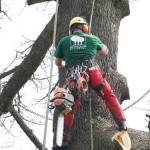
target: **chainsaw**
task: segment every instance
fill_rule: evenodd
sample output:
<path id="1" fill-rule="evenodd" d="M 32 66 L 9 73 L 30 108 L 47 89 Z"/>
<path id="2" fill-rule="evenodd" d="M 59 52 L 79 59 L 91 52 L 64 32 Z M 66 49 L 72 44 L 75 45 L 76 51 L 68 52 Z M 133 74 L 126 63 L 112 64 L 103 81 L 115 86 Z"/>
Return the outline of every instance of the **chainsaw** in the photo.
<path id="1" fill-rule="evenodd" d="M 53 109 L 55 108 L 59 113 L 57 122 L 56 135 L 56 143 L 60 148 L 62 145 L 63 140 L 64 124 L 64 116 L 69 113 L 72 109 L 72 107 L 74 104 L 74 99 L 73 95 L 68 92 L 65 88 L 56 88 L 54 92 L 54 98 L 49 101 L 53 103 L 49 106 L 49 109 Z"/>

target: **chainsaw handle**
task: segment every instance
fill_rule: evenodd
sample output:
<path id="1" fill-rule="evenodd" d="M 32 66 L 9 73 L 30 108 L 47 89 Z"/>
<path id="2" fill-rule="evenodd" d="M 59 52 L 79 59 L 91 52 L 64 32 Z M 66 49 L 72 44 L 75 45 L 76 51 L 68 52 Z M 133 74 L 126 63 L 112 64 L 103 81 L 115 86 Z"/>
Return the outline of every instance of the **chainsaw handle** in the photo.
<path id="1" fill-rule="evenodd" d="M 48 108 L 51 109 L 52 109 L 56 108 L 56 104 L 55 106 L 53 102 L 55 101 L 53 100 L 60 98 L 65 100 L 73 104 L 74 106 L 74 102 L 71 101 L 66 98 L 62 97 L 55 97 L 49 101 L 52 102 L 51 106 L 50 104 Z M 60 105 L 61 105 L 61 104 L 60 103 Z"/>
<path id="2" fill-rule="evenodd" d="M 52 104 L 47 108 L 52 109 L 54 109 L 56 106 L 53 104 Z"/>
<path id="3" fill-rule="evenodd" d="M 73 102 L 68 99 L 64 97 L 54 97 L 54 98 L 50 100 L 50 102 L 54 102 L 54 100 L 60 98 L 72 103 L 74 106 L 74 102 Z"/>

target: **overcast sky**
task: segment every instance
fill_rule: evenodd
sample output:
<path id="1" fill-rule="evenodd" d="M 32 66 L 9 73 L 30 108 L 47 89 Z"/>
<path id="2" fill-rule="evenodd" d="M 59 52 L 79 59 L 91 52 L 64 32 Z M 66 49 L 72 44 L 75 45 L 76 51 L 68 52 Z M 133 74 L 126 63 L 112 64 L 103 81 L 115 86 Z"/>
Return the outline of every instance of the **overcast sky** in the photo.
<path id="1" fill-rule="evenodd" d="M 149 60 L 150 52 L 149 44 L 150 26 L 150 22 L 149 18 L 150 12 L 150 0 L 133 0 L 130 4 L 131 11 L 130 16 L 124 18 L 121 23 L 119 37 L 118 67 L 119 72 L 128 78 L 128 82 L 130 93 L 130 100 L 123 103 L 121 108 L 125 108 L 140 98 L 150 87 L 149 82 L 150 84 L 150 72 L 148 64 L 150 64 L 150 58 Z M 46 15 L 50 10 L 53 11 L 48 4 L 46 11 L 43 11 L 45 4 L 37 5 L 36 8 L 27 6 L 24 8 L 25 4 L 21 1 L 14 2 L 10 0 L 12 10 L 15 15 L 13 15 L 14 18 L 12 23 L 7 18 L 4 24 L 0 24 L 4 28 L 0 32 L 0 47 L 1 51 L 0 60 L 0 71 L 5 67 L 11 62 L 13 56 L 15 55 L 14 51 L 20 48 L 20 42 L 25 38 L 35 39 L 40 33 L 47 23 L 51 15 Z M 148 124 L 145 120 L 145 114 L 148 112 L 135 108 L 136 107 L 150 109 L 150 93 L 146 97 L 133 107 L 125 111 L 126 116 L 127 120 L 127 126 L 137 129 L 142 130 L 148 131 L 148 129 L 144 127 Z M 25 150 L 30 149 L 25 142 L 20 149 Z M 20 6 L 20 7 L 16 9 L 16 6 Z M 16 145 L 21 141 L 17 141 Z M 18 150 L 18 148 L 14 150 Z M 41 139 L 42 142 L 42 136 Z"/>

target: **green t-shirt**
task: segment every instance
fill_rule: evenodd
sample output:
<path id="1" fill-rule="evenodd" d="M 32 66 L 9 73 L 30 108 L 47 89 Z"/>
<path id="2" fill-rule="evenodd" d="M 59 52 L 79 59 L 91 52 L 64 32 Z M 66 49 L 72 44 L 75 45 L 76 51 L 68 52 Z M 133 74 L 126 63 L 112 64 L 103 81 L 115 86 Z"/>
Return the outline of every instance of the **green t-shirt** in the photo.
<path id="1" fill-rule="evenodd" d="M 71 35 L 66 36 L 60 40 L 56 48 L 55 54 L 53 55 L 57 58 L 64 59 L 66 60 L 66 65 L 69 64 L 73 64 L 77 62 L 80 62 L 84 57 L 88 55 L 93 56 L 95 56 L 97 50 L 101 50 L 102 49 L 104 45 L 98 37 L 91 35 L 83 33 L 77 32 Z"/>

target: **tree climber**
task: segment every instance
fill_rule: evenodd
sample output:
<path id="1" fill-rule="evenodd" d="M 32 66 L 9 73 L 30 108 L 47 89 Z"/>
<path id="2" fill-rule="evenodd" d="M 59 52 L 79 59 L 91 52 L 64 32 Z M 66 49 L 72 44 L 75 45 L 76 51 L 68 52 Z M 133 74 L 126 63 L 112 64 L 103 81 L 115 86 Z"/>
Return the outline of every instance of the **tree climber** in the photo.
<path id="1" fill-rule="evenodd" d="M 103 99 L 106 105 L 113 117 L 118 127 L 118 131 L 127 130 L 127 128 L 125 124 L 126 119 L 124 113 L 121 108 L 120 104 L 109 84 L 103 76 L 100 70 L 95 58 L 96 54 L 101 55 L 106 55 L 108 54 L 108 50 L 107 46 L 103 44 L 99 38 L 95 36 L 88 33 L 88 26 L 86 20 L 80 17 L 75 17 L 70 21 L 69 28 L 69 35 L 62 38 L 59 42 L 56 48 L 56 50 L 54 56 L 56 57 L 55 62 L 56 65 L 60 68 L 61 68 L 65 67 L 66 71 L 66 82 L 69 86 L 69 89 L 75 100 L 75 104 L 73 106 L 71 111 L 66 115 L 65 114 L 64 127 L 64 131 L 63 142 L 62 147 L 68 147 L 69 141 L 69 129 L 72 125 L 74 118 L 74 113 L 80 101 L 80 94 L 78 93 L 82 92 L 85 93 L 86 85 L 80 85 L 78 80 L 81 79 L 82 84 L 86 82 L 84 82 L 85 80 L 88 84 L 97 94 L 99 96 Z M 55 150 L 59 149 L 58 145 L 54 145 L 53 148 Z M 82 75 L 83 78 L 79 78 Z"/>

